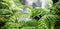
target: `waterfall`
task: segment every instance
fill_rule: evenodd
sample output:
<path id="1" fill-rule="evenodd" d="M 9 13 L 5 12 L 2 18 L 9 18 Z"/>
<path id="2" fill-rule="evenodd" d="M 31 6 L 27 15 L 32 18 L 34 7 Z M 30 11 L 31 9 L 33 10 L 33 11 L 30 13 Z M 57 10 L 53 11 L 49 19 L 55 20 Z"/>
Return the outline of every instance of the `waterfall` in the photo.
<path id="1" fill-rule="evenodd" d="M 26 21 L 30 20 L 29 12 L 31 14 L 30 10 L 26 7 L 31 6 L 35 8 L 37 7 L 48 8 L 52 6 L 52 0 L 26 0 L 26 4 L 24 5 L 27 6 L 23 8 L 22 13 L 24 13 L 20 15 L 20 20 L 19 18 L 18 22 L 21 21 Z"/>
<path id="2" fill-rule="evenodd" d="M 48 8 L 52 7 L 53 2 L 51 1 L 53 0 L 40 0 L 41 4 L 42 2 L 41 7 L 44 8 Z"/>
<path id="3" fill-rule="evenodd" d="M 41 4 L 42 2 L 41 7 L 45 7 L 46 4 L 46 0 L 41 0 Z"/>

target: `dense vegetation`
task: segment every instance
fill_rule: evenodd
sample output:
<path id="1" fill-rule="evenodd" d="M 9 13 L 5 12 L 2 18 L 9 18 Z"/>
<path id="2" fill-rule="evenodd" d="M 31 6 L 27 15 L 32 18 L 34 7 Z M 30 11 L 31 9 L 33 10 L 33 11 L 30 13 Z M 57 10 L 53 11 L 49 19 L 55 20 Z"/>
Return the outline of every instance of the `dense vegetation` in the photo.
<path id="1" fill-rule="evenodd" d="M 27 13 L 22 10 L 20 10 L 26 6 L 22 5 L 21 1 L 20 3 L 19 0 L 0 0 L 0 29 L 60 29 L 60 24 L 59 26 L 60 22 L 60 13 L 59 15 L 60 11 L 60 0 L 56 3 L 51 6 L 53 7 L 49 8 L 40 8 L 42 7 L 38 8 L 34 8 L 34 10 L 32 7 L 28 7 L 28 13 Z M 22 20 L 23 18 L 24 20 L 26 16 L 28 19 L 32 19 L 28 21 L 26 21 Z M 19 21 L 20 20 L 22 21 Z"/>

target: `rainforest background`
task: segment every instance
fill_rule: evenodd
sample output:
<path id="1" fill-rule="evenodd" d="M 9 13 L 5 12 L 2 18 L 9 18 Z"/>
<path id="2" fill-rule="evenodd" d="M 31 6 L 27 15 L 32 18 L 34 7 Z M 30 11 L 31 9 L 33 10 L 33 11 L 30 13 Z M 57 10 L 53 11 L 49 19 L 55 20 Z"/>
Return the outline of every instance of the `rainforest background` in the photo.
<path id="1" fill-rule="evenodd" d="M 56 2 L 55 3 L 51 3 L 52 0 L 48 0 L 47 3 L 45 3 L 43 3 L 48 5 L 42 5 L 44 4 L 40 5 L 42 3 L 38 3 L 38 5 L 36 5 L 33 3 L 35 5 L 30 6 L 32 5 L 27 5 L 22 3 L 21 0 L 0 0 L 0 29 L 60 29 L 60 0 L 59 0 Z M 43 1 L 45 2 L 45 0 Z M 24 2 L 24 1 L 23 0 L 23 2 Z M 35 1 L 34 0 L 34 2 L 35 2 Z M 29 4 L 29 3 L 28 2 L 28 4 Z M 35 6 L 35 7 L 34 8 L 34 6 Z"/>

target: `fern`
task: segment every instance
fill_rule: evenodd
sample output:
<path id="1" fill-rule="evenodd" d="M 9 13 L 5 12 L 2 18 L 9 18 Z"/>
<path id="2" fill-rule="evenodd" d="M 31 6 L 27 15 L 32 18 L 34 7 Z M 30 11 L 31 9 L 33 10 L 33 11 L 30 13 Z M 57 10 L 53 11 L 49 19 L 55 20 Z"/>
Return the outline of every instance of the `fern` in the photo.
<path id="1" fill-rule="evenodd" d="M 2 27 L 0 27 L 0 29 L 19 29 L 19 24 L 11 22 L 6 22 L 4 26 Z"/>
<path id="2" fill-rule="evenodd" d="M 3 24 L 1 25 L 0 25 L 1 27 L 5 26 L 6 21 L 7 22 L 8 22 L 11 22 L 9 23 L 14 22 L 14 24 L 19 17 L 19 15 L 18 8 L 20 8 L 16 6 L 16 7 L 11 5 L 13 4 L 11 3 L 15 3 L 10 0 L 2 0 L 0 3 L 0 24 Z M 1 28 L 4 29 L 6 28 Z M 7 25 L 8 23 L 6 25 L 7 27 Z M 3 2 L 2 3 L 2 1 L 3 1 Z M 14 4 L 14 5 L 15 5 L 16 4 Z M 14 7 L 15 7 L 15 8 L 14 9 Z M 16 8 L 18 9 L 15 9 Z M 18 23 L 17 22 L 17 24 L 18 24 Z M 9 28 L 8 27 L 8 29 L 9 29 Z"/>
<path id="3" fill-rule="evenodd" d="M 41 18 L 40 19 L 38 22 L 39 22 L 38 25 L 39 23 L 38 28 L 39 29 L 54 29 L 55 22 L 59 20 L 59 19 L 58 15 L 54 15 L 48 14 L 50 15 L 45 15 Z"/>
<path id="4" fill-rule="evenodd" d="M 46 8 L 35 8 L 34 10 L 32 7 L 28 7 L 28 10 L 27 11 L 30 11 L 26 13 L 26 12 L 23 12 L 23 10 L 20 9 L 24 8 L 24 6 L 19 2 L 19 0 L 2 0 L 0 1 L 0 24 L 2 24 L 3 26 L 0 26 L 0 29 L 55 29 L 55 24 L 56 24 L 56 21 L 58 23 L 57 21 L 60 21 L 60 19 L 59 19 L 60 17 L 59 16 L 60 16 L 59 12 L 60 13 L 60 2 L 57 3 L 57 4 L 52 5 L 52 7 L 49 6 L 49 8 L 47 9 Z M 19 19 L 21 20 L 21 19 L 24 19 L 28 17 L 31 19 L 32 18 L 33 20 L 29 20 L 30 21 L 24 22 L 24 20 L 22 22 L 18 22 L 19 21 Z M 36 19 L 35 21 L 34 19 L 36 16 L 39 18 L 39 20 Z M 3 25 L 4 22 L 4 25 Z M 49 4 L 49 5 L 51 5 Z M 23 16 L 25 16 L 23 17 Z M 24 17 L 26 17 L 24 18 Z M 3 1 L 3 2 L 2 1 Z"/>
<path id="5" fill-rule="evenodd" d="M 49 14 L 50 10 L 49 10 L 45 8 L 44 9 L 42 8 L 35 8 L 37 9 L 33 9 L 32 12 L 32 16 L 33 18 L 37 16 L 37 17 L 42 18 L 38 15 L 44 16 L 45 14 Z"/>

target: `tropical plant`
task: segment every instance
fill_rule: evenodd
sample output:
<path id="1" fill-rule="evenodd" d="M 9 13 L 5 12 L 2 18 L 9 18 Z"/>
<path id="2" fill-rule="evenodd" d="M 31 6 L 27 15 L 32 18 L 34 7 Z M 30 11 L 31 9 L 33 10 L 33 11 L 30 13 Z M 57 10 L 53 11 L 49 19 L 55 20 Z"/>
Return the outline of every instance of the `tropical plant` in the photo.
<path id="1" fill-rule="evenodd" d="M 60 27 L 60 26 L 56 26 L 59 24 L 60 18 L 60 13 L 59 15 L 60 11 L 60 1 L 59 1 L 55 4 L 51 5 L 53 6 L 48 8 L 49 9 L 45 8 L 40 8 L 42 7 L 38 8 L 34 8 L 34 10 L 32 7 L 28 7 L 28 10 L 25 10 L 28 12 L 26 12 L 23 10 L 22 9 L 26 7 L 23 5 L 21 5 L 23 4 L 18 1 L 20 0 L 1 0 L 0 3 L 0 29 L 55 29 L 55 27 L 59 27 Z M 24 19 L 28 19 L 27 18 L 31 19 L 29 21 L 25 21 Z M 59 29 L 60 29 L 60 28 L 59 28 Z"/>
<path id="2" fill-rule="evenodd" d="M 14 2 L 14 0 L 1 0 L 1 2 L 0 2 L 0 29 L 14 29 L 14 28 L 17 27 L 18 24 L 14 22 L 16 22 L 16 20 L 18 20 L 19 17 L 19 12 L 18 12 L 19 7 L 16 6 Z M 16 24 L 16 26 L 14 24 Z M 8 23 L 7 23 L 8 22 Z M 12 25 L 11 24 L 12 24 Z M 15 27 L 14 26 L 15 26 Z M 18 29 L 18 28 L 17 29 Z"/>

